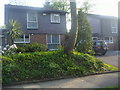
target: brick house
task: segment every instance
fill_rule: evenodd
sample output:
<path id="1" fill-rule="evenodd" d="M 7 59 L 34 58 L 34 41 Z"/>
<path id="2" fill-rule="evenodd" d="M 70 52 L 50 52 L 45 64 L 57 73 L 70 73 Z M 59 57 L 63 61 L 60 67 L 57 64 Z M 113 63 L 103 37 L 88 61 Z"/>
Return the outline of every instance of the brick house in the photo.
<path id="1" fill-rule="evenodd" d="M 107 16 L 92 14 L 88 14 L 87 17 L 89 22 L 92 29 L 92 36 L 93 40 L 97 39 L 104 40 L 106 41 L 108 45 L 108 49 L 111 50 L 112 49 L 113 50 L 117 49 L 118 45 L 117 46 L 118 42 L 118 26 L 117 28 L 118 18 L 116 17 L 111 16 Z"/>
<path id="2" fill-rule="evenodd" d="M 7 24 L 9 20 L 16 20 L 21 26 L 21 30 L 25 33 L 19 39 L 15 39 L 14 43 L 16 44 L 23 43 L 29 43 L 31 44 L 36 43 L 45 44 L 48 49 L 56 49 L 56 47 L 60 45 L 64 45 L 64 41 L 66 32 L 67 32 L 66 25 L 66 14 L 67 12 L 50 8 L 44 8 L 34 7 L 26 6 L 10 5 L 5 5 L 5 24 Z"/>

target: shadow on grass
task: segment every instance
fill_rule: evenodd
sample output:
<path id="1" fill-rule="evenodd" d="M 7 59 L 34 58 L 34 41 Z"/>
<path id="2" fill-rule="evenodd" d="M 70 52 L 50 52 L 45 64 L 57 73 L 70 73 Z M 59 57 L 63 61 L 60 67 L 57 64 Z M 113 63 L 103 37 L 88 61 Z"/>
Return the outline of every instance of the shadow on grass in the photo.
<path id="1" fill-rule="evenodd" d="M 120 86 L 110 86 L 110 87 L 98 88 L 92 90 L 120 90 Z"/>

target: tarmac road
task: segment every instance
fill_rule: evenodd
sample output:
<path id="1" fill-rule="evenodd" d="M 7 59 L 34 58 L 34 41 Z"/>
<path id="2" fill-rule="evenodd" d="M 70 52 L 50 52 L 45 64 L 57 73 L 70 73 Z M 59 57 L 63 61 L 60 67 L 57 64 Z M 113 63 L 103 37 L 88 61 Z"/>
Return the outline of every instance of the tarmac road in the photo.
<path id="1" fill-rule="evenodd" d="M 97 58 L 104 62 L 104 63 L 109 64 L 116 67 L 120 68 L 120 64 L 119 66 L 120 60 L 120 56 L 118 55 L 118 51 L 108 51 L 105 55 L 101 56 L 94 56 Z"/>

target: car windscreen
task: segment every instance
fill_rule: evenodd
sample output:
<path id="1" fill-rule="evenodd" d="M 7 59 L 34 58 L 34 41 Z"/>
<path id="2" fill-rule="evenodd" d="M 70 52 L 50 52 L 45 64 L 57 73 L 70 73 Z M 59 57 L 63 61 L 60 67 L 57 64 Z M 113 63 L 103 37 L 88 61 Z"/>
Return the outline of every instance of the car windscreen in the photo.
<path id="1" fill-rule="evenodd" d="M 102 41 L 101 41 L 94 42 L 94 45 L 98 45 L 99 46 L 104 45 L 106 44 Z"/>

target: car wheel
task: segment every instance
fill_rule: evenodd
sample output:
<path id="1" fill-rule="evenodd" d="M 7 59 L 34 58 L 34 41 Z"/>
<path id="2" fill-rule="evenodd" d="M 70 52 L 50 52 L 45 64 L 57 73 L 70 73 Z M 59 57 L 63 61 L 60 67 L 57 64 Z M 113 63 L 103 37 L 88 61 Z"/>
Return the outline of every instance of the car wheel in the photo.
<path id="1" fill-rule="evenodd" d="M 106 49 L 105 51 L 101 53 L 101 55 L 105 55 L 107 51 Z"/>

